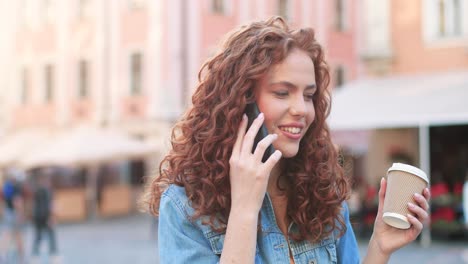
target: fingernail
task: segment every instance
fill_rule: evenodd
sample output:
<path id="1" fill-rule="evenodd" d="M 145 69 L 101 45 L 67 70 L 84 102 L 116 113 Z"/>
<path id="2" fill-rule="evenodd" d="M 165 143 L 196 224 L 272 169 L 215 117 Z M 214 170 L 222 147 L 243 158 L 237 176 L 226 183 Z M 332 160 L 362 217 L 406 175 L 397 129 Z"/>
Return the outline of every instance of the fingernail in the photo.
<path id="1" fill-rule="evenodd" d="M 276 154 L 277 160 L 281 159 L 282 155 L 282 153 L 278 150 L 277 149 L 274 153 L 275 156 Z"/>
<path id="2" fill-rule="evenodd" d="M 264 114 L 262 113 L 260 113 L 257 118 L 260 118 L 258 119 L 263 118 L 264 118 Z"/>
<path id="3" fill-rule="evenodd" d="M 408 202 L 408 206 L 411 208 L 415 208 L 415 205 L 412 203 Z"/>
<path id="4" fill-rule="evenodd" d="M 248 119 L 247 118 L 246 114 L 243 114 L 242 119 L 244 120 Z"/>
<path id="5" fill-rule="evenodd" d="M 418 193 L 415 193 L 414 196 L 420 198 L 422 198 L 422 195 Z"/>

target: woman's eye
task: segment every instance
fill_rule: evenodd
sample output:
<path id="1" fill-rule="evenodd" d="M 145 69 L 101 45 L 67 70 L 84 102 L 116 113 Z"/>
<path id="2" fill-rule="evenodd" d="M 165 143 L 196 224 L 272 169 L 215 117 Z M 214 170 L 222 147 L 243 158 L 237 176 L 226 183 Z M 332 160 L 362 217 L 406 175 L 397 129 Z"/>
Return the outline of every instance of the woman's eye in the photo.
<path id="1" fill-rule="evenodd" d="M 314 98 L 314 94 L 306 94 L 305 97 L 307 100 L 313 100 Z"/>
<path id="2" fill-rule="evenodd" d="M 284 97 L 288 95 L 288 92 L 284 91 L 278 91 L 273 93 L 275 94 L 275 95 L 279 97 Z"/>

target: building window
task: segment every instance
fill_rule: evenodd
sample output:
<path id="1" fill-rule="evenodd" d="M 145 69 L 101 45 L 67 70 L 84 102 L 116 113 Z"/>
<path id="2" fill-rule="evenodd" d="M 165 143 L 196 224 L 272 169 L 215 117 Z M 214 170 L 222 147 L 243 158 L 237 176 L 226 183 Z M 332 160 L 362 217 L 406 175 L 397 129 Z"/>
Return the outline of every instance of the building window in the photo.
<path id="1" fill-rule="evenodd" d="M 468 33 L 468 29 L 463 27 L 468 24 L 464 25 L 463 17 L 468 15 L 468 1 L 464 0 L 425 0 L 423 3 L 423 22 L 424 32 L 426 40 L 433 40 L 449 38 L 457 38 L 462 37 L 464 33 Z"/>
<path id="2" fill-rule="evenodd" d="M 335 88 L 339 88 L 345 84 L 346 80 L 345 74 L 345 70 L 343 66 L 337 66 L 334 72 L 335 86 Z"/>
<path id="3" fill-rule="evenodd" d="M 335 10 L 335 21 L 334 25 L 336 30 L 339 31 L 344 31 L 346 28 L 346 11 L 345 0 L 335 0 L 334 6 Z"/>
<path id="4" fill-rule="evenodd" d="M 278 15 L 279 15 L 285 19 L 289 19 L 289 1 L 287 0 L 279 0 L 278 3 Z"/>
<path id="5" fill-rule="evenodd" d="M 224 14 L 225 12 L 225 5 L 224 0 L 211 0 L 211 8 L 213 13 L 220 14 Z"/>
<path id="6" fill-rule="evenodd" d="M 79 98 L 85 98 L 88 96 L 89 90 L 89 64 L 86 60 L 82 60 L 79 62 L 78 77 L 78 87 L 79 89 L 78 94 Z"/>
<path id="7" fill-rule="evenodd" d="M 438 34 L 440 37 L 455 36 L 459 36 L 461 33 L 461 26 L 462 22 L 461 18 L 461 14 L 462 8 L 461 10 L 460 0 L 439 0 L 438 5 L 438 20 L 437 18 L 438 26 Z"/>
<path id="8" fill-rule="evenodd" d="M 30 78 L 29 71 L 27 68 L 23 68 L 21 71 L 21 84 L 20 101 L 22 104 L 26 104 L 27 103 L 30 90 Z"/>
<path id="9" fill-rule="evenodd" d="M 45 66 L 44 71 L 44 78 L 45 92 L 44 96 L 45 98 L 45 102 L 50 102 L 53 100 L 54 86 L 54 69 L 53 65 L 49 64 Z"/>
<path id="10" fill-rule="evenodd" d="M 137 95 L 141 94 L 142 90 L 142 67 L 143 69 L 142 60 L 142 54 L 138 52 L 131 54 L 130 59 L 130 91 L 132 95 Z"/>

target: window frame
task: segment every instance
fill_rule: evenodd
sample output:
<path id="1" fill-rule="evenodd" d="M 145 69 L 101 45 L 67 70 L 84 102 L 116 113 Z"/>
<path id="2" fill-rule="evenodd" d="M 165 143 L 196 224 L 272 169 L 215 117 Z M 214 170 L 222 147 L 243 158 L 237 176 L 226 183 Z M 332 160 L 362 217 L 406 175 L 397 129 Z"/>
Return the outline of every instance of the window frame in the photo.
<path id="1" fill-rule="evenodd" d="M 138 96 L 144 94 L 144 78 L 145 74 L 144 73 L 145 67 L 144 56 L 144 52 L 141 50 L 134 50 L 129 53 L 128 64 L 129 81 L 128 85 L 129 89 L 129 94 L 132 96 Z M 134 71 L 134 60 L 135 56 L 139 56 L 139 78 L 135 78 Z M 136 83 L 138 80 L 139 87 L 137 87 Z"/>
<path id="2" fill-rule="evenodd" d="M 89 98 L 90 94 L 91 85 L 91 69 L 90 71 L 91 64 L 90 60 L 86 58 L 80 58 L 77 63 L 77 98 L 81 100 Z M 85 66 L 86 71 L 83 71 L 83 66 Z M 85 78 L 85 80 L 82 79 L 83 75 Z"/>
<path id="3" fill-rule="evenodd" d="M 334 16 L 333 27 L 335 31 L 340 32 L 344 32 L 348 30 L 350 26 L 349 15 L 349 4 L 347 0 L 335 0 L 333 3 Z M 341 11 L 339 14 L 337 6 L 339 2 L 341 7 Z"/>
<path id="4" fill-rule="evenodd" d="M 342 64 L 339 64 L 335 66 L 333 70 L 333 81 L 334 89 L 341 89 L 341 87 L 347 83 L 348 79 L 347 68 L 346 66 Z M 342 85 L 338 85 L 338 77 L 339 77 L 338 73 L 341 72 L 342 81 Z"/>
<path id="5" fill-rule="evenodd" d="M 31 96 L 32 74 L 32 67 L 31 67 L 27 65 L 21 65 L 19 69 L 19 83 L 20 87 L 19 92 L 19 97 L 18 97 L 20 106 L 21 105 L 27 105 L 30 100 L 32 99 Z"/>
<path id="6" fill-rule="evenodd" d="M 48 62 L 43 65 L 42 71 L 43 85 L 43 99 L 44 103 L 50 103 L 54 101 L 56 84 L 56 74 L 55 72 L 56 68 L 52 62 Z M 47 70 L 51 70 L 50 72 Z"/>

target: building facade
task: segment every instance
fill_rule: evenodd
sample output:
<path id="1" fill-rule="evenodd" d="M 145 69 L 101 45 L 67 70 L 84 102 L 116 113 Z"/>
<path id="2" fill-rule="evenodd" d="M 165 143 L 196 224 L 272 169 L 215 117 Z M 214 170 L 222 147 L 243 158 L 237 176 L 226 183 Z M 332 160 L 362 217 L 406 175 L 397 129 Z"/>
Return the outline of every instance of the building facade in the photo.
<path id="1" fill-rule="evenodd" d="M 7 127 L 12 130 L 35 126 L 50 126 L 65 127 L 82 122 L 104 125 L 128 125 L 138 131 L 139 126 L 160 121 L 174 121 L 188 104 L 190 95 L 196 84 L 198 71 L 202 63 L 213 54 L 223 35 L 239 25 L 257 19 L 265 19 L 274 15 L 283 15 L 295 26 L 301 27 L 306 26 L 315 28 L 319 40 L 326 49 L 328 60 L 335 77 L 333 83 L 339 85 L 358 76 L 359 1 L 355 0 L 346 1 L 302 0 L 277 1 L 269 0 L 250 1 L 244 0 L 152 1 L 138 0 L 102 1 L 82 0 L 57 1 L 25 0 L 9 5 L 7 9 L 11 20 L 8 41 L 7 68 L 3 69 L 9 76 L 2 81 L 9 87 L 4 95 Z"/>

